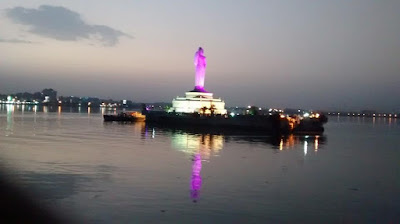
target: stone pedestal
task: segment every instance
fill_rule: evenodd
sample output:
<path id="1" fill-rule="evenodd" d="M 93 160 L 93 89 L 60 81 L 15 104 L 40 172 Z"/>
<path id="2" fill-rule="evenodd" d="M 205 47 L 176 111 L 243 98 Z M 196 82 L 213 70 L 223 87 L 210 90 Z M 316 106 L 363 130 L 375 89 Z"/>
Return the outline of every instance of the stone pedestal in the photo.
<path id="1" fill-rule="evenodd" d="M 211 114 L 226 114 L 227 112 L 225 108 L 225 103 L 222 99 L 213 97 L 213 93 L 196 91 L 185 92 L 185 97 L 176 97 L 172 102 L 172 107 L 170 110 L 171 112 L 174 111 L 178 113 L 190 113 Z"/>

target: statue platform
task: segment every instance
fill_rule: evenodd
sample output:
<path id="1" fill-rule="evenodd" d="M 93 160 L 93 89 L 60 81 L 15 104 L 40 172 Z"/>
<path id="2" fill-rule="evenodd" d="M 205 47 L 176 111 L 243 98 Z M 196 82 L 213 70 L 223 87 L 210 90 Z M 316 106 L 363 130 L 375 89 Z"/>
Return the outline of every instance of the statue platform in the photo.
<path id="1" fill-rule="evenodd" d="M 172 108 L 170 109 L 171 113 L 173 111 L 180 113 L 193 113 L 212 114 L 210 113 L 217 114 L 226 114 L 227 112 L 225 108 L 225 102 L 220 98 L 214 98 L 213 93 L 207 92 L 190 91 L 185 93 L 185 97 L 179 97 L 179 96 L 172 100 Z"/>

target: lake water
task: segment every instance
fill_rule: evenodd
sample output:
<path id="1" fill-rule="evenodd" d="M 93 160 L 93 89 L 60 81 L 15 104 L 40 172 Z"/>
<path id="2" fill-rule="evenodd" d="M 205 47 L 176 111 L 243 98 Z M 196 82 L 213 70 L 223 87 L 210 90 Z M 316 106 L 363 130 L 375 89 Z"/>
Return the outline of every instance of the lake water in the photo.
<path id="1" fill-rule="evenodd" d="M 0 104 L 0 160 L 10 178 L 18 180 L 18 187 L 34 193 L 39 203 L 54 208 L 62 215 L 84 223 L 400 223 L 400 119 L 388 118 L 330 117 L 323 136 L 291 136 L 281 139 L 272 139 L 267 136 L 235 135 L 230 136 L 206 133 L 189 133 L 182 130 L 171 130 L 147 126 L 143 123 L 123 124 L 102 122 L 102 111 L 72 109 L 24 108 Z"/>

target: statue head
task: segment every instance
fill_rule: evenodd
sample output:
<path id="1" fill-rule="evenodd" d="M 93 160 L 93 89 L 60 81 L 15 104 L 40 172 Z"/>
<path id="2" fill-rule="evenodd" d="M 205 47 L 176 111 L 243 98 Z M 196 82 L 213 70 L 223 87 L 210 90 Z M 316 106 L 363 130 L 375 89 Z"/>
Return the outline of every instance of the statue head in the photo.
<path id="1" fill-rule="evenodd" d="M 204 51 L 202 47 L 199 47 L 198 51 L 199 55 L 203 55 L 204 53 Z"/>

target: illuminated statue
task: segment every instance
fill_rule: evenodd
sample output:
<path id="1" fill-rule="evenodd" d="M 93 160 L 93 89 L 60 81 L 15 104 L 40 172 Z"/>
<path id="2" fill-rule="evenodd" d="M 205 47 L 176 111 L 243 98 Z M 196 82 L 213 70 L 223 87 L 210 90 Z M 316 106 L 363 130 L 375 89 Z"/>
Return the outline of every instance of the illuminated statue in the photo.
<path id="1" fill-rule="evenodd" d="M 200 153 L 198 153 L 194 155 L 192 168 L 191 187 L 191 191 L 190 193 L 194 203 L 195 202 L 196 202 L 199 196 L 199 192 L 201 188 L 202 183 L 202 179 L 200 175 L 201 170 L 202 166 L 201 161 L 201 157 Z"/>
<path id="2" fill-rule="evenodd" d="M 219 114 L 224 115 L 228 112 L 225 108 L 225 102 L 220 98 L 214 98 L 213 93 L 206 91 L 204 87 L 206 68 L 207 65 L 203 50 L 200 46 L 194 56 L 195 74 L 195 84 L 194 89 L 185 93 L 185 97 L 176 97 L 172 102 L 172 106 L 169 110 L 169 112 L 198 114 L 204 107 L 208 108 L 212 107 L 210 115 L 217 115 Z"/>
<path id="3" fill-rule="evenodd" d="M 202 48 L 200 46 L 198 50 L 195 54 L 194 60 L 195 70 L 196 68 L 195 84 L 195 90 L 198 91 L 204 91 L 204 83 L 206 67 L 206 57 L 204 56 L 204 52 Z"/>

